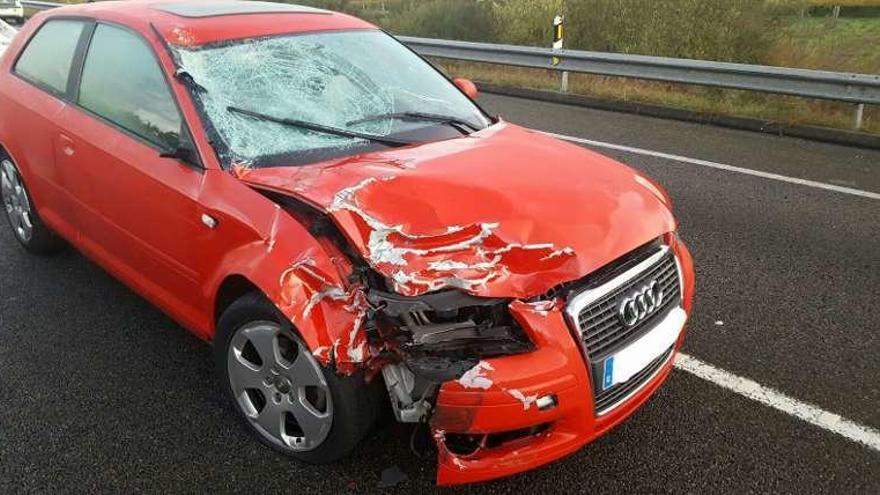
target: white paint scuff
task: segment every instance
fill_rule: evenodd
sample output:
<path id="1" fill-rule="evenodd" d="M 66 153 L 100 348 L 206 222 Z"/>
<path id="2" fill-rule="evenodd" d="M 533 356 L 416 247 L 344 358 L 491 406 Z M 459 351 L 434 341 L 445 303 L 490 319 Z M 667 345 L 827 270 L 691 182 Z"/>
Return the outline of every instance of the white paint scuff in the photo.
<path id="1" fill-rule="evenodd" d="M 313 356 L 321 360 L 329 360 L 329 353 L 332 347 L 328 346 L 320 346 L 315 348 L 312 352 Z"/>
<path id="2" fill-rule="evenodd" d="M 537 402 L 538 396 L 537 394 L 533 395 L 525 395 L 521 390 L 517 389 L 505 389 L 505 392 L 521 402 L 523 406 L 523 410 L 529 410 L 532 405 Z"/>
<path id="3" fill-rule="evenodd" d="M 549 301 L 540 301 L 525 303 L 533 312 L 542 316 L 548 316 L 551 311 L 556 308 L 556 302 L 551 300 Z"/>
<path id="4" fill-rule="evenodd" d="M 378 182 L 395 180 L 397 176 L 368 177 L 352 186 L 344 188 L 337 192 L 328 208 L 330 212 L 348 211 L 360 217 L 371 229 L 367 244 L 368 260 L 372 266 L 387 265 L 398 267 L 391 275 L 397 291 L 408 295 L 415 291 L 413 285 L 426 292 L 449 287 L 472 291 L 485 286 L 491 281 L 509 274 L 508 268 L 502 264 L 503 255 L 517 249 L 527 251 L 545 250 L 550 252 L 537 261 L 545 261 L 561 256 L 573 256 L 575 251 L 571 247 L 558 248 L 552 243 L 533 244 L 511 243 L 499 248 L 487 249 L 484 242 L 495 235 L 500 224 L 496 222 L 483 222 L 468 226 L 454 225 L 446 227 L 443 233 L 421 235 L 407 232 L 402 225 L 388 225 L 364 210 L 358 201 L 357 194 L 367 187 Z M 429 261 L 423 270 L 407 270 L 413 259 L 438 255 L 453 256 L 460 252 L 465 259 L 445 259 Z M 452 242 L 427 248 L 409 247 L 423 240 L 441 241 L 443 237 L 458 234 Z M 477 230 L 472 233 L 463 233 L 466 229 Z M 401 238 L 405 242 L 395 242 L 393 238 Z"/>
<path id="5" fill-rule="evenodd" d="M 352 317 L 351 328 L 342 337 L 334 340 L 332 347 L 323 347 L 315 350 L 314 355 L 324 361 L 328 361 L 331 351 L 338 364 L 363 363 L 368 357 L 368 347 L 366 335 L 362 332 L 367 310 L 366 298 L 361 288 L 356 286 L 347 290 L 335 284 L 322 273 L 313 257 L 304 257 L 294 263 L 281 274 L 280 282 L 283 287 L 291 274 L 299 280 L 308 296 L 298 314 L 292 315 L 294 319 L 307 319 L 316 306 L 324 302 L 334 302 Z M 301 274 L 312 280 L 311 285 Z"/>
<path id="6" fill-rule="evenodd" d="M 738 376 L 710 365 L 686 354 L 679 354 L 675 364 L 676 368 L 693 374 L 703 379 L 748 398 L 800 419 L 806 422 L 866 446 L 876 451 L 880 451 L 880 431 L 854 422 L 836 414 L 797 400 L 771 388 L 762 385 L 752 380 Z"/>
<path id="7" fill-rule="evenodd" d="M 268 235 L 265 241 L 267 246 L 267 253 L 271 253 L 277 241 L 277 236 L 278 228 L 281 216 L 281 207 L 276 202 L 272 221 L 270 226 Z"/>
<path id="8" fill-rule="evenodd" d="M 317 265 L 314 259 L 310 257 L 296 262 L 281 274 L 280 283 L 283 284 L 288 275 L 292 272 L 301 271 L 321 281 L 322 289 L 313 293 L 304 307 L 302 314 L 303 318 L 307 318 L 315 307 L 324 299 L 329 299 L 337 301 L 346 301 L 350 299 L 350 294 L 340 287 L 333 284 L 318 272 L 314 269 Z"/>
<path id="9" fill-rule="evenodd" d="M 370 261 L 375 264 L 390 264 L 400 266 L 406 266 L 408 262 L 405 256 L 409 254 L 420 256 L 435 253 L 449 252 L 462 250 L 481 243 L 485 238 L 489 237 L 498 226 L 497 223 L 480 223 L 480 232 L 475 235 L 455 243 L 426 250 L 399 246 L 389 240 L 392 235 L 397 235 L 405 239 L 415 241 L 435 237 L 437 235 L 416 235 L 405 232 L 402 225 L 388 225 L 366 212 L 357 202 L 356 194 L 366 187 L 378 181 L 387 181 L 394 180 L 396 176 L 386 176 L 381 178 L 368 178 L 351 187 L 345 188 L 336 193 L 333 201 L 328 210 L 332 212 L 345 210 L 356 214 L 362 218 L 372 230 L 368 244 Z M 454 234 L 465 229 L 460 226 L 449 226 L 444 234 Z"/>
<path id="10" fill-rule="evenodd" d="M 481 361 L 466 372 L 458 379 L 458 383 L 466 389 L 476 388 L 486 390 L 490 388 L 493 384 L 492 380 L 486 376 L 486 371 L 493 371 L 494 367 L 489 363 L 485 361 Z"/>

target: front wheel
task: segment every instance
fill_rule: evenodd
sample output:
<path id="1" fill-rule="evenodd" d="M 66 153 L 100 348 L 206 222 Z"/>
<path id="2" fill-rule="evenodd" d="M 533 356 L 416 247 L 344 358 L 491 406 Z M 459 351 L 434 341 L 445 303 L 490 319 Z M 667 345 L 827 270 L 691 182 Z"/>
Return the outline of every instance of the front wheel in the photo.
<path id="1" fill-rule="evenodd" d="M 302 461 L 314 463 L 329 463 L 347 455 L 368 432 L 376 417 L 380 391 L 375 384 L 365 384 L 361 375 L 342 376 L 321 365 L 290 326 L 282 324 L 277 311 L 262 295 L 253 293 L 243 297 L 231 305 L 220 318 L 215 345 L 216 368 L 224 389 L 234 404 L 247 429 L 267 446 Z"/>

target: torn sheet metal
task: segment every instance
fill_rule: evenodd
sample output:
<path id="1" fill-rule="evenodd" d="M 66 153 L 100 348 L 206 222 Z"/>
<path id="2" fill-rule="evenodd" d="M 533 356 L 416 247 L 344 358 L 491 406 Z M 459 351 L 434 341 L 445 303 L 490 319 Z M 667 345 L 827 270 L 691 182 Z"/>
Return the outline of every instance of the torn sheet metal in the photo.
<path id="1" fill-rule="evenodd" d="M 323 365 L 335 364 L 337 371 L 346 374 L 352 374 L 369 356 L 367 338 L 363 328 L 367 313 L 368 305 L 363 289 L 359 286 L 343 287 L 333 282 L 333 278 L 326 272 L 333 267 L 321 267 L 313 257 L 306 256 L 299 259 L 282 273 L 279 280 L 280 288 L 280 300 L 277 305 L 296 327 L 319 327 L 327 329 L 328 334 L 319 336 L 324 341 L 312 352 Z"/>
<path id="2" fill-rule="evenodd" d="M 559 301 L 555 300 L 545 300 L 541 301 L 523 303 L 523 311 L 531 312 L 544 317 L 548 316 L 551 312 L 557 309 Z"/>
<path id="3" fill-rule="evenodd" d="M 407 232 L 402 225 L 389 225 L 370 214 L 368 209 L 362 206 L 358 199 L 358 192 L 380 181 L 394 181 L 394 175 L 379 178 L 371 177 L 337 192 L 327 210 L 332 213 L 345 211 L 356 216 L 370 228 L 367 250 L 367 262 L 382 273 L 388 273 L 395 291 L 404 295 L 412 296 L 447 288 L 455 288 L 474 293 L 494 279 L 508 275 L 510 271 L 504 260 L 508 257 L 531 258 L 535 263 L 554 262 L 555 258 L 571 257 L 574 253 L 570 247 L 559 248 L 549 243 L 536 244 L 506 243 L 494 232 L 500 227 L 499 223 L 484 222 L 465 226 L 453 225 L 445 227 L 442 232 L 435 234 L 420 234 Z"/>
<path id="4" fill-rule="evenodd" d="M 524 394 L 521 390 L 517 389 L 505 389 L 505 392 L 522 403 L 524 410 L 529 410 L 531 406 L 537 402 L 538 396 L 537 394 L 529 395 Z"/>
<path id="5" fill-rule="evenodd" d="M 463 387 L 468 389 L 475 388 L 486 390 L 493 386 L 493 381 L 487 375 L 488 371 L 494 370 L 493 366 L 489 363 L 485 361 L 480 361 L 479 363 L 465 373 L 458 379 L 458 383 Z"/>
<path id="6" fill-rule="evenodd" d="M 555 286 L 582 277 L 638 245 L 674 228 L 674 221 L 666 206 L 639 181 L 634 171 L 598 155 L 501 122 L 466 138 L 364 154 L 301 167 L 252 168 L 240 178 L 253 186 L 291 195 L 327 212 L 360 255 L 400 294 L 414 296 L 451 287 L 480 297 L 508 297 L 526 299 L 543 294 Z M 596 166 L 602 166 L 602 182 L 590 178 Z"/>

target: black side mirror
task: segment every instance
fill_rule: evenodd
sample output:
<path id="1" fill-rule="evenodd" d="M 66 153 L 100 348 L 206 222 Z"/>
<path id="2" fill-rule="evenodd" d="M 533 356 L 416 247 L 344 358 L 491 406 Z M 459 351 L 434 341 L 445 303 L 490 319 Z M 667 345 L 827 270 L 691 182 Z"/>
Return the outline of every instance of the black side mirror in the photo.
<path id="1" fill-rule="evenodd" d="M 178 144 L 177 146 L 172 147 L 160 152 L 159 156 L 162 158 L 169 158 L 178 160 L 187 164 L 201 168 L 201 164 L 197 153 L 191 148 L 182 144 Z"/>

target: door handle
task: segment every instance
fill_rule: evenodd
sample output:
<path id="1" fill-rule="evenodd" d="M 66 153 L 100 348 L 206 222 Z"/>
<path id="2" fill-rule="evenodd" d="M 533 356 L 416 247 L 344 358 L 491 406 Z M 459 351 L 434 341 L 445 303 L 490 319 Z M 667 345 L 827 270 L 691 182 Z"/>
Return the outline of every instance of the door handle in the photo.
<path id="1" fill-rule="evenodd" d="M 215 229 L 218 225 L 218 220 L 214 217 L 205 213 L 201 214 L 201 221 L 204 225 L 210 229 Z"/>
<path id="2" fill-rule="evenodd" d="M 67 136 L 63 134 L 59 134 L 59 139 L 61 150 L 64 155 L 68 157 L 72 157 L 75 153 L 74 141 Z"/>

